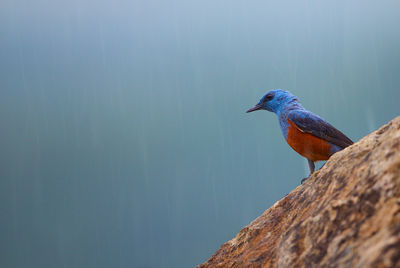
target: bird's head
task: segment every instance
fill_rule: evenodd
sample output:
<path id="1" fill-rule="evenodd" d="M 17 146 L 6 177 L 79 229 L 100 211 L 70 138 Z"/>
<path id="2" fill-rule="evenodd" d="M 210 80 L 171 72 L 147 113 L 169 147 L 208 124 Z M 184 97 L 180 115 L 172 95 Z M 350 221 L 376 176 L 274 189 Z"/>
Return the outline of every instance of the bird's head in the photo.
<path id="1" fill-rule="evenodd" d="M 252 112 L 258 110 L 265 110 L 276 113 L 281 110 L 284 106 L 294 101 L 297 101 L 297 98 L 288 91 L 279 89 L 275 89 L 270 91 L 263 96 L 260 100 L 258 104 L 257 104 L 252 108 L 246 111 L 247 113 Z"/>

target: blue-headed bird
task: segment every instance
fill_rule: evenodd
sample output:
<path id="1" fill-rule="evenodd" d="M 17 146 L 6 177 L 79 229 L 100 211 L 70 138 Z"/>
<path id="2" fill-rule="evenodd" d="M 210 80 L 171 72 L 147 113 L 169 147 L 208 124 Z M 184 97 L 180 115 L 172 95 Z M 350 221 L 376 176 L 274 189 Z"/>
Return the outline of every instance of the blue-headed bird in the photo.
<path id="1" fill-rule="evenodd" d="M 296 97 L 286 90 L 277 89 L 270 91 L 261 98 L 258 104 L 246 111 L 247 113 L 259 110 L 266 110 L 275 113 L 278 117 L 281 130 L 286 141 L 295 151 L 307 159 L 310 171 L 310 177 L 316 168 L 314 162 L 318 161 L 327 160 L 335 153 L 353 144 L 352 140 L 345 135 L 330 124 L 320 117 L 307 110 L 301 105 Z"/>

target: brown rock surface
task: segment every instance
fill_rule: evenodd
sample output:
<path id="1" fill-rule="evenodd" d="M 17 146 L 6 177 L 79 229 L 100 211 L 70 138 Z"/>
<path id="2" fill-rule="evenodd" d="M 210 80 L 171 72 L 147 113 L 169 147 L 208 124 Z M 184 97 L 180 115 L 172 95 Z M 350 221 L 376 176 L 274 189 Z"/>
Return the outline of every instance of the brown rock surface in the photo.
<path id="1" fill-rule="evenodd" d="M 390 122 L 353 145 L 334 155 L 329 159 L 321 170 L 314 173 L 312 177 L 270 208 L 238 233 L 236 237 L 222 245 L 218 251 L 206 262 L 198 267 L 400 267 L 400 116 Z"/>

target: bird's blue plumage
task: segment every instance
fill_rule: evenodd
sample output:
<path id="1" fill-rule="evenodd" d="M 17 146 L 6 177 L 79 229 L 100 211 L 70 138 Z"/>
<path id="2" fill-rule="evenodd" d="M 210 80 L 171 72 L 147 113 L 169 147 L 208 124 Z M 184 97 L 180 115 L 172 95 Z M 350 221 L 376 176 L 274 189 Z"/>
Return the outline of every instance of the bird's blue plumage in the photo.
<path id="1" fill-rule="evenodd" d="M 303 107 L 295 96 L 288 91 L 279 89 L 270 91 L 262 97 L 257 105 L 261 109 L 273 112 L 278 116 L 280 127 L 284 137 L 287 139 L 289 125 L 288 118 L 303 132 L 308 133 L 325 140 L 334 146 L 333 150 L 335 151 L 345 148 L 353 143 L 350 139 L 322 118 L 307 110 Z"/>
<path id="2" fill-rule="evenodd" d="M 300 103 L 296 97 L 286 90 L 276 89 L 269 92 L 262 97 L 257 105 L 247 111 L 250 112 L 257 110 L 266 110 L 273 112 L 277 115 L 282 133 L 289 145 L 300 154 L 308 159 L 311 173 L 314 169 L 313 161 L 326 160 L 334 153 L 343 149 L 353 143 L 348 137 L 320 117 L 305 109 Z"/>

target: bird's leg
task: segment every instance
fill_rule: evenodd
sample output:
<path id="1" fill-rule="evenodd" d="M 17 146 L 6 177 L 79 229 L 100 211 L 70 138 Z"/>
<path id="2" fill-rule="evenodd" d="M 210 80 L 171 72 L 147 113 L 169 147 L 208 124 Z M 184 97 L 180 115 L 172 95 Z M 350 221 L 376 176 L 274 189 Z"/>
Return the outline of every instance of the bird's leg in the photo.
<path id="1" fill-rule="evenodd" d="M 313 161 L 308 159 L 308 163 L 310 171 L 310 175 L 314 173 L 315 167 L 315 165 Z"/>
<path id="2" fill-rule="evenodd" d="M 310 173 L 309 177 L 305 178 L 301 180 L 301 184 L 303 184 L 305 180 L 306 180 L 313 174 L 315 169 L 315 165 L 313 161 L 309 159 L 306 160 L 308 160 L 309 170 L 310 168 Z"/>

